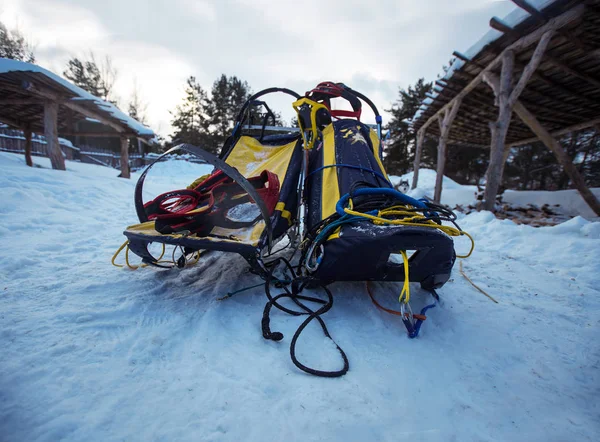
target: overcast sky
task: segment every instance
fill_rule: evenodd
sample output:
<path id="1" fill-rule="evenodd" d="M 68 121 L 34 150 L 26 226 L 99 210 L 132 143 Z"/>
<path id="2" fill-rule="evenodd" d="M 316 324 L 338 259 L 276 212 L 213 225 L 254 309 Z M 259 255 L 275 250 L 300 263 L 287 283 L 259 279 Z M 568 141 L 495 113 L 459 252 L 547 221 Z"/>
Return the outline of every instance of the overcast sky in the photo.
<path id="1" fill-rule="evenodd" d="M 381 111 L 396 101 L 398 86 L 405 87 L 422 77 L 432 81 L 449 60 L 453 50 L 465 51 L 487 31 L 489 19 L 495 15 L 502 17 L 515 7 L 509 0 L 303 0 L 297 1 L 237 0 L 210 1 L 203 0 L 0 0 L 0 18 L 9 28 L 18 27 L 36 46 L 37 63 L 61 75 L 68 57 L 87 54 L 91 49 L 99 57 L 110 55 L 119 73 L 116 91 L 124 111 L 136 80 L 147 107 L 148 122 L 155 131 L 165 136 L 170 133 L 170 111 L 182 100 L 185 78 L 193 74 L 207 90 L 220 74 L 236 75 L 249 82 L 254 91 L 271 86 L 289 87 L 302 94 L 322 80 L 341 81 L 371 97 Z M 288 121 L 294 111 L 279 100 L 275 106 Z"/>

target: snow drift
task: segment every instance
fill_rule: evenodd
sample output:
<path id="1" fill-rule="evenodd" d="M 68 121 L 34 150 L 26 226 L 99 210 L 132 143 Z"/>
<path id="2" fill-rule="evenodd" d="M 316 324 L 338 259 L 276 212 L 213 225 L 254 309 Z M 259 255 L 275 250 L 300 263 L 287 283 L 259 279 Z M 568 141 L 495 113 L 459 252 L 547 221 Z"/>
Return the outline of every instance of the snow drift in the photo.
<path id="1" fill-rule="evenodd" d="M 147 268 L 133 271 L 111 267 L 109 258 L 123 240 L 122 228 L 136 221 L 132 198 L 135 181 L 116 178 L 117 170 L 67 161 L 67 172 L 50 170 L 48 159 L 33 159 L 43 168 L 27 168 L 21 156 L 0 152 L 0 237 L 4 252 L 0 258 L 0 439 L 9 441 L 202 440 L 234 441 L 297 440 L 419 440 L 428 441 L 473 440 L 498 441 L 596 440 L 599 432 L 597 399 L 600 320 L 600 224 L 577 218 L 553 228 L 535 228 L 498 220 L 487 211 L 460 217 L 461 226 L 476 238 L 476 251 L 463 265 L 470 278 L 500 302 L 495 305 L 461 277 L 457 265 L 451 281 L 439 292 L 445 303 L 431 311 L 418 339 L 409 340 L 399 320 L 374 308 L 362 283 L 332 284 L 335 306 L 324 317 L 333 337 L 348 354 L 351 369 L 345 377 L 333 380 L 312 377 L 297 371 L 288 358 L 289 339 L 302 319 L 276 314 L 271 319 L 286 337 L 282 343 L 264 341 L 259 328 L 265 298 L 261 287 L 218 301 L 227 292 L 260 282 L 238 256 L 211 255 L 194 267 L 164 271 Z M 178 160 L 157 164 L 148 180 L 147 199 L 162 191 L 184 186 L 208 171 L 206 167 Z M 310 325 L 298 345 L 298 358 L 325 369 L 337 368 L 340 358 L 316 326 Z M 372 285 L 380 302 L 394 308 L 401 284 L 381 283 Z M 426 304 L 428 295 L 413 285 L 414 310 Z M 471 191 L 449 183 L 444 193 Z M 457 248 L 462 252 L 469 244 L 459 238 Z"/>
<path id="2" fill-rule="evenodd" d="M 583 199 L 577 190 L 573 189 L 559 191 L 526 191 L 506 190 L 503 196 L 503 202 L 518 206 L 524 206 L 531 204 L 541 207 L 546 203 L 559 213 L 569 216 L 581 216 L 589 220 L 600 220 Z M 477 189 L 476 185 L 460 185 L 448 177 L 444 177 L 441 202 L 449 207 L 473 205 L 477 202 L 475 196 Z M 429 169 L 420 169 L 419 174 L 418 187 L 407 194 L 414 197 L 419 198 L 426 196 L 433 199 L 436 176 L 436 171 Z M 407 180 L 412 185 L 413 171 L 399 177 L 395 176 L 390 177 L 394 185 L 403 180 Z M 591 191 L 600 199 L 600 188 L 592 188 Z"/>

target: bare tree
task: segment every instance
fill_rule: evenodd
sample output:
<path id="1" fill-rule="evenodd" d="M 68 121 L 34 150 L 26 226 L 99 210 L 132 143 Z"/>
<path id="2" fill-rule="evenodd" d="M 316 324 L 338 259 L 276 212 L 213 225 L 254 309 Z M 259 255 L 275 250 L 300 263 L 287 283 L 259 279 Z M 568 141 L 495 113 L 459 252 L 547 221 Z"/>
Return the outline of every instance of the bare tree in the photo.
<path id="1" fill-rule="evenodd" d="M 116 105 L 119 100 L 114 91 L 114 85 L 117 79 L 118 75 L 118 71 L 113 65 L 111 57 L 108 55 L 106 55 L 100 64 L 100 70 L 102 86 L 105 94 L 104 99 L 111 102 Z M 90 55 L 92 60 L 95 62 L 94 55 L 90 50 Z"/>
<path id="2" fill-rule="evenodd" d="M 147 113 L 148 103 L 142 99 L 140 92 L 139 86 L 136 79 L 134 79 L 133 87 L 133 91 L 130 97 L 128 108 L 128 113 L 131 117 L 144 124 L 148 123 L 147 122 Z"/>

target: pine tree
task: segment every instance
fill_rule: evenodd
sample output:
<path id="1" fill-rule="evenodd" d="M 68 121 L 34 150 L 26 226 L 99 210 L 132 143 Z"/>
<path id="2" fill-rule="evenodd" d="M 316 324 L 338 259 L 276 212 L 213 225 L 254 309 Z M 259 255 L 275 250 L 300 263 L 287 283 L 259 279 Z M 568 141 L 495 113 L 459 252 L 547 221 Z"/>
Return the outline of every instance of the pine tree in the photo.
<path id="1" fill-rule="evenodd" d="M 8 30 L 6 26 L 0 21 L 0 57 L 32 63 L 36 62 L 32 46 L 18 30 Z"/>
<path id="2" fill-rule="evenodd" d="M 402 174 L 411 169 L 414 156 L 414 148 L 416 135 L 410 124 L 412 118 L 417 111 L 421 103 L 426 96 L 425 94 L 431 91 L 432 83 L 426 83 L 422 77 L 416 82 L 414 86 L 409 86 L 407 90 L 400 88 L 398 99 L 388 111 L 392 114 L 392 118 L 386 128 L 390 131 L 390 141 L 385 149 L 384 164 L 388 173 L 398 174 Z M 429 141 L 422 155 L 422 162 L 428 163 L 431 156 L 431 147 Z"/>
<path id="3" fill-rule="evenodd" d="M 175 130 L 171 137 L 174 144 L 181 143 L 190 143 L 201 147 L 213 153 L 217 153 L 218 151 L 211 142 L 209 131 L 209 125 L 211 120 L 207 116 L 207 112 L 209 105 L 209 101 L 205 90 L 200 86 L 195 77 L 191 76 L 187 79 L 187 85 L 185 91 L 185 97 L 182 104 L 177 106 L 174 112 L 172 112 L 173 118 L 171 123 Z"/>
<path id="4" fill-rule="evenodd" d="M 147 124 L 146 117 L 146 113 L 148 104 L 141 99 L 139 87 L 135 80 L 133 89 L 128 106 L 128 114 L 133 118 L 143 124 Z"/>
<path id="5" fill-rule="evenodd" d="M 117 70 L 113 67 L 111 58 L 107 56 L 101 63 L 97 63 L 94 54 L 90 52 L 89 58 L 85 60 L 74 57 L 67 62 L 67 67 L 63 73 L 65 77 L 75 84 L 93 95 L 116 105 L 117 101 L 113 93 L 113 89 L 117 76 Z"/>
<path id="6" fill-rule="evenodd" d="M 227 138 L 231 133 L 233 129 L 233 125 L 239 111 L 251 94 L 250 87 L 248 83 L 235 76 L 227 77 L 224 73 L 213 84 L 207 110 L 211 120 L 210 131 L 210 139 L 211 149 L 218 152 Z"/>

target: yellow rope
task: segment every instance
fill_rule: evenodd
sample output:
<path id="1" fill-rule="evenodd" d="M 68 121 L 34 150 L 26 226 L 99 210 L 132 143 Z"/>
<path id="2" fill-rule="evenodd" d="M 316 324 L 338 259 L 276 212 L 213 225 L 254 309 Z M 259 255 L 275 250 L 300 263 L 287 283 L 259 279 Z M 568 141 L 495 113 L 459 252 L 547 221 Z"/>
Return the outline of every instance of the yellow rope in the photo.
<path id="1" fill-rule="evenodd" d="M 196 256 L 194 261 L 189 264 L 190 265 L 194 265 L 199 261 L 201 253 L 201 251 L 196 251 Z"/>
<path id="2" fill-rule="evenodd" d="M 491 300 L 496 303 L 500 303 L 496 300 L 490 295 L 478 286 L 467 276 L 463 269 L 463 265 L 461 260 L 459 264 L 459 269 L 462 276 L 475 288 Z"/>
<path id="3" fill-rule="evenodd" d="M 111 261 L 112 265 L 116 267 L 120 267 L 120 268 L 124 267 L 123 265 L 115 263 L 115 261 L 118 256 L 124 248 L 128 246 L 129 241 L 127 239 L 118 249 L 113 255 Z"/>
<path id="4" fill-rule="evenodd" d="M 410 297 L 410 289 L 409 266 L 408 257 L 405 250 L 401 250 L 400 252 L 403 258 L 403 264 L 405 277 L 403 287 L 401 292 L 399 296 L 399 302 L 402 303 L 408 304 Z"/>
<path id="5" fill-rule="evenodd" d="M 128 267 L 129 268 L 132 270 L 137 270 L 140 266 L 137 265 L 131 265 L 129 261 L 129 250 L 130 250 L 129 246 L 127 246 L 125 254 L 125 260 Z M 141 264 L 141 266 L 144 266 L 145 266 L 145 264 Z"/>
<path id="6" fill-rule="evenodd" d="M 458 229 L 452 226 L 440 225 L 420 214 L 415 214 L 414 211 L 405 210 L 411 206 L 395 206 L 385 209 L 379 211 L 377 216 L 353 210 L 353 204 L 352 199 L 349 199 L 349 207 L 344 209 L 345 213 L 350 215 L 363 217 L 371 220 L 375 224 L 405 225 L 410 226 L 433 228 L 440 230 L 450 236 L 456 237 L 464 235 L 470 239 L 471 245 L 469 252 L 465 255 L 457 255 L 458 258 L 468 258 L 472 253 L 475 246 L 475 242 L 471 235 L 464 231 Z M 393 219 L 383 218 L 386 216 L 405 216 L 409 218 L 397 219 Z"/>
<path id="7" fill-rule="evenodd" d="M 117 250 L 113 255 L 111 260 L 111 264 L 116 267 L 123 268 L 125 265 L 115 263 L 116 259 L 125 248 L 125 261 L 128 268 L 132 270 L 136 270 L 141 267 L 147 267 L 147 264 L 143 263 L 139 265 L 134 265 L 129 262 L 129 242 L 127 239 Z M 172 263 L 172 261 L 162 261 L 166 248 L 164 243 L 162 243 L 162 251 L 159 257 L 157 258 L 156 263 Z M 194 264 L 198 262 L 199 258 L 199 254 L 198 256 Z"/>

